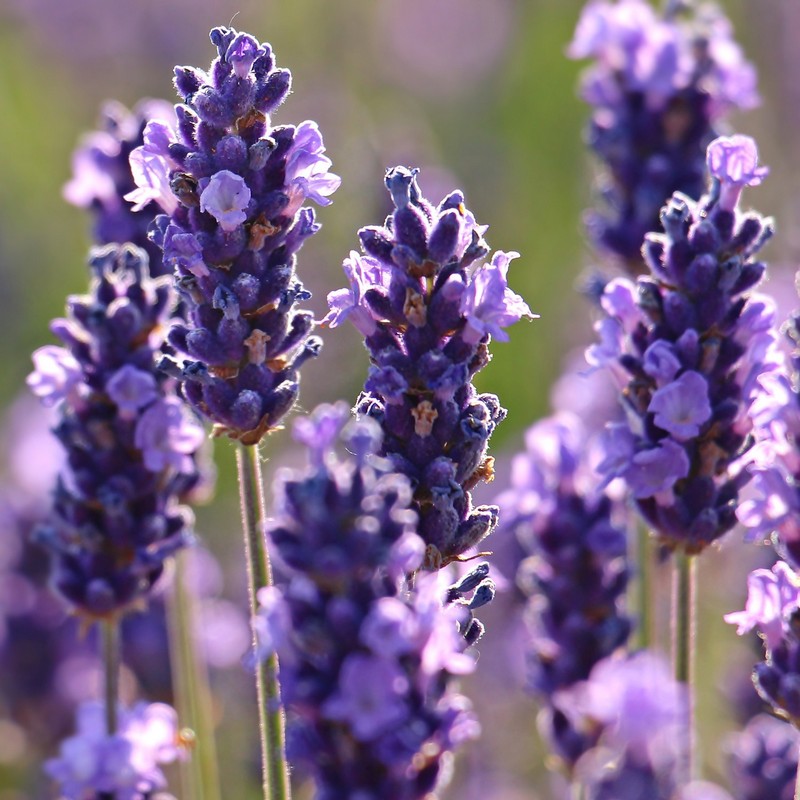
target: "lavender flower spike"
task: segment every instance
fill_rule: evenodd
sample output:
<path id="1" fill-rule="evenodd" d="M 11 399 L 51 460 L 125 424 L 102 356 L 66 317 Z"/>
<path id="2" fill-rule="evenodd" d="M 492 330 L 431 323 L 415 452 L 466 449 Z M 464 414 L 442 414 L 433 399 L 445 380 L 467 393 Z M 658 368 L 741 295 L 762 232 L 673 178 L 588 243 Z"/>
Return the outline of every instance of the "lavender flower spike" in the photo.
<path id="1" fill-rule="evenodd" d="M 68 465 L 56 488 L 51 520 L 38 531 L 38 539 L 54 556 L 54 586 L 69 604 L 92 619 L 119 613 L 146 596 L 162 572 L 165 559 L 191 539 L 191 514 L 178 501 L 198 483 L 198 468 L 194 458 L 205 438 L 202 428 L 172 394 L 171 380 L 154 366 L 173 299 L 167 277 L 151 279 L 147 272 L 147 255 L 137 248 L 110 245 L 92 252 L 93 278 L 89 295 L 69 298 L 67 318 L 54 320 L 51 327 L 65 347 L 47 347 L 47 358 L 35 355 L 36 370 L 27 381 L 46 405 L 57 401 L 60 418 L 54 432 L 67 453 Z M 68 379 L 54 380 L 53 363 L 69 366 Z"/>
<path id="2" fill-rule="evenodd" d="M 724 116 L 733 109 L 748 109 L 758 104 L 755 71 L 731 36 L 731 25 L 719 10 L 704 7 L 701 13 L 658 15 L 645 0 L 589 0 L 581 15 L 568 54 L 576 59 L 594 59 L 582 77 L 581 96 L 593 108 L 586 141 L 604 166 L 599 192 L 605 201 L 603 211 L 589 211 L 586 225 L 599 248 L 616 256 L 633 275 L 642 272 L 640 249 L 646 233 L 657 228 L 660 208 L 675 191 L 697 200 L 704 190 L 704 154 Z"/>
<path id="3" fill-rule="evenodd" d="M 623 606 L 629 574 L 625 556 L 626 538 L 621 507 L 599 488 L 600 480 L 590 469 L 589 456 L 592 450 L 587 430 L 575 415 L 562 413 L 535 423 L 525 434 L 526 452 L 516 455 L 512 464 L 511 487 L 497 499 L 501 509 L 502 528 L 515 535 L 524 556 L 517 569 L 516 582 L 527 599 L 525 610 L 528 688 L 546 705 L 539 725 L 554 751 L 571 766 L 593 741 L 571 727 L 568 716 L 555 703 L 559 692 L 588 678 L 594 667 L 625 644 L 633 626 Z"/>
<path id="4" fill-rule="evenodd" d="M 167 357 L 162 367 L 179 379 L 185 397 L 198 412 L 215 422 L 215 431 L 252 445 L 278 426 L 298 397 L 300 365 L 318 353 L 322 342 L 311 334 L 314 316 L 295 307 L 310 296 L 295 275 L 296 255 L 304 240 L 320 229 L 306 200 L 325 205 L 341 180 L 329 172 L 330 164 L 316 123 L 306 121 L 297 126 L 271 126 L 270 115 L 288 94 L 291 78 L 289 71 L 276 68 L 270 46 L 258 43 L 251 35 L 220 27 L 210 31 L 218 56 L 207 73 L 191 67 L 176 67 L 175 86 L 184 103 L 177 106 L 177 129 L 156 123 L 145 129 L 144 144 L 130 155 L 138 186 L 127 198 L 138 203 L 156 200 L 167 214 L 157 218 L 150 235 L 163 249 L 164 263 L 173 269 L 187 308 L 187 323 L 174 326 L 168 340 L 185 358 L 181 363 Z"/>
<path id="5" fill-rule="evenodd" d="M 390 462 L 371 455 L 380 443 L 380 428 L 370 418 L 350 422 L 341 435 L 351 455 L 345 459 L 332 450 L 331 432 L 348 418 L 347 405 L 322 406 L 295 431 L 310 450 L 310 467 L 302 473 L 285 471 L 281 476 L 276 519 L 268 531 L 277 560 L 276 585 L 258 592 L 262 610 L 256 622 L 262 655 L 277 652 L 280 660 L 283 701 L 287 709 L 287 755 L 291 762 L 309 769 L 315 780 L 318 798 L 367 797 L 418 800 L 429 797 L 445 778 L 452 749 L 479 732 L 466 700 L 452 689 L 451 677 L 470 672 L 474 666 L 458 627 L 466 607 L 458 602 L 443 607 L 444 590 L 437 574 L 423 576 L 409 595 L 403 588 L 406 574 L 419 568 L 425 547 L 413 531 L 416 516 L 411 508 L 411 489 L 405 477 L 392 472 Z"/>
<path id="6" fill-rule="evenodd" d="M 742 448 L 753 428 L 753 413 L 763 402 L 768 376 L 779 371 L 783 362 L 776 345 L 773 303 L 751 291 L 766 271 L 756 255 L 772 232 L 772 221 L 728 204 L 743 185 L 759 181 L 764 173 L 749 156 L 755 153 L 755 143 L 740 136 L 733 151 L 726 139 L 709 145 L 709 163 L 718 166 L 711 192 L 696 203 L 676 193 L 662 211 L 663 234 L 648 234 L 642 252 L 651 275 L 640 277 L 635 285 L 621 278 L 608 283 L 600 302 L 607 316 L 597 327 L 603 343 L 586 352 L 592 366 L 608 366 L 619 381 L 626 422 L 608 426 L 606 436 L 607 457 L 598 467 L 608 480 L 622 477 L 646 520 L 667 547 L 697 554 L 735 525 L 739 490 L 747 479 L 740 462 Z"/>
<path id="7" fill-rule="evenodd" d="M 159 765 L 170 763 L 185 756 L 179 748 L 177 715 L 171 707 L 161 703 L 148 704 L 142 703 L 120 713 L 117 732 L 110 737 L 106 731 L 106 714 L 102 703 L 90 702 L 82 705 L 77 714 L 77 732 L 62 743 L 59 756 L 45 762 L 45 772 L 59 786 L 59 797 L 65 800 L 85 800 L 89 797 L 113 797 L 117 800 L 147 800 L 155 791 L 166 787 L 166 779 Z"/>
<path id="8" fill-rule="evenodd" d="M 422 196 L 414 170 L 398 167 L 388 170 L 385 181 L 396 209 L 384 227 L 366 227 L 358 232 L 365 255 L 353 252 L 343 265 L 351 287 L 329 294 L 330 311 L 322 323 L 335 327 L 348 318 L 364 336 L 372 365 L 355 412 L 378 420 L 384 432 L 381 454 L 411 480 L 420 520 L 418 530 L 428 549 L 425 566 L 433 569 L 459 558 L 492 531 L 498 519 L 496 506 L 472 507 L 470 491 L 479 481 L 493 479 L 493 459 L 486 454 L 489 436 L 506 414 L 493 394 L 477 394 L 470 380 L 488 362 L 490 337 L 506 340 L 505 328 L 524 317 L 533 317 L 525 302 L 508 288 L 507 269 L 516 253 L 496 252 L 489 264 L 473 266 L 489 252 L 483 237 L 484 230 L 465 207 L 462 193 L 453 191 L 435 209 Z"/>

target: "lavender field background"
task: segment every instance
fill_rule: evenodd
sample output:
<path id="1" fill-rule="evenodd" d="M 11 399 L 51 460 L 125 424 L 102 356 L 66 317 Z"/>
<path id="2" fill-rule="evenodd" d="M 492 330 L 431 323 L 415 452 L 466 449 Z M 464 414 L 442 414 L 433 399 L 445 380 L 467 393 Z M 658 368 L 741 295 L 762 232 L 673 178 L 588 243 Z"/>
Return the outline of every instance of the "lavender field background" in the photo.
<path id="1" fill-rule="evenodd" d="M 342 187 L 318 217 L 324 228 L 302 250 L 299 268 L 318 319 L 325 315 L 327 293 L 343 285 L 341 261 L 357 244 L 356 229 L 381 222 L 389 210 L 382 180 L 387 166 L 419 166 L 422 189 L 435 202 L 458 186 L 478 219 L 490 226 L 486 238 L 494 248 L 521 252 L 510 273 L 510 284 L 542 318 L 514 326 L 510 342 L 493 346 L 493 361 L 477 378 L 478 389 L 496 393 L 510 413 L 493 438 L 497 480 L 480 490 L 480 501 L 489 503 L 507 482 L 510 457 L 522 447 L 525 428 L 551 411 L 551 387 L 574 354 L 592 341 L 593 311 L 576 289 L 596 258 L 582 229 L 581 214 L 593 201 L 593 164 L 581 141 L 588 111 L 575 92 L 581 66 L 564 55 L 583 4 L 577 0 L 237 0 L 70 0 L 4 0 L 0 7 L 0 311 L 4 333 L 0 340 L 0 399 L 6 412 L 1 438 L 2 478 L 10 507 L 24 495 L 38 509 L 47 502 L 44 477 L 54 474 L 54 449 L 41 434 L 39 413 L 23 399 L 32 350 L 51 341 L 47 323 L 62 312 L 66 294 L 84 291 L 90 223 L 84 212 L 65 203 L 61 190 L 71 175 L 70 157 L 82 134 L 95 128 L 101 103 L 115 98 L 129 107 L 145 96 L 172 100 L 172 66 L 210 62 L 209 28 L 230 23 L 271 43 L 279 65 L 292 69 L 295 90 L 276 115 L 277 122 L 317 119 Z M 796 0 L 724 2 L 746 54 L 758 70 L 762 106 L 735 119 L 735 131 L 755 136 L 772 175 L 746 199 L 777 219 L 778 234 L 767 248 L 774 290 L 783 316 L 799 304 L 792 280 L 800 258 L 800 90 L 796 82 L 800 61 L 791 33 L 800 26 Z M 536 729 L 537 704 L 520 689 L 521 659 L 509 588 L 482 614 L 487 627 L 477 672 L 463 683 L 482 720 L 483 737 L 460 753 L 447 798 L 547 798 L 555 796 Z M 235 608 L 246 608 L 232 446 L 219 439 L 214 448 L 219 478 L 213 501 L 197 510 L 197 534 L 222 565 L 220 575 L 211 569 L 213 674 L 225 794 L 242 798 L 258 796 L 257 750 L 251 684 L 239 662 L 246 644 Z M 707 776 L 726 783 L 723 737 L 736 727 L 724 689 L 745 682 L 756 657 L 720 616 L 743 605 L 746 573 L 766 557 L 736 530 L 700 559 L 699 711 L 701 748 Z M 54 752 L 61 729 L 32 742 L 14 716 L 24 704 L 25 685 L 5 670 L 0 679 L 0 800 L 47 797 L 38 763 Z M 342 398 L 352 405 L 367 372 L 367 355 L 355 329 L 323 330 L 323 354 L 304 368 L 301 411 Z M 299 462 L 290 437 L 284 431 L 268 440 L 267 482 L 280 465 Z M 0 617 L 16 614 L 11 578 L 0 585 Z M 0 570 L 17 546 L 10 524 L 0 533 Z M 49 709 L 39 701 L 22 716 L 46 729 Z M 168 688 L 153 683 L 149 699 L 168 699 Z M 487 544 L 502 553 L 501 540 Z"/>

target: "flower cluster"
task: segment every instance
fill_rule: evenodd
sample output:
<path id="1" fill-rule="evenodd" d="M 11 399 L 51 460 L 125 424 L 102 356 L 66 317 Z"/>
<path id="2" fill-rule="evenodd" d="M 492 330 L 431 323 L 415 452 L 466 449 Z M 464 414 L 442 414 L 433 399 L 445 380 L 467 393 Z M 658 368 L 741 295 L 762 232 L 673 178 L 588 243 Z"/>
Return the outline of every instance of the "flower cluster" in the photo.
<path id="1" fill-rule="evenodd" d="M 596 325 L 602 342 L 589 348 L 587 358 L 593 366 L 609 366 L 621 384 L 626 421 L 607 426 L 607 457 L 599 467 L 608 479 L 623 478 L 638 507 L 663 544 L 695 554 L 734 526 L 739 487 L 745 478 L 732 472 L 753 425 L 750 410 L 762 390 L 759 378 L 781 366 L 774 331 L 774 303 L 750 291 L 764 274 L 765 265 L 754 258 L 772 232 L 772 222 L 754 213 L 742 214 L 736 206 L 743 187 L 760 183 L 765 169 L 757 166 L 755 143 L 745 136 L 717 139 L 709 146 L 708 161 L 713 181 L 710 193 L 697 202 L 677 193 L 662 211 L 663 234 L 648 234 L 642 251 L 651 274 L 636 281 L 617 279 L 609 283 L 600 300 L 607 317 Z"/>
<path id="2" fill-rule="evenodd" d="M 800 727 L 800 640 L 797 622 L 800 609 L 800 579 L 788 564 L 779 560 L 770 570 L 760 569 L 751 572 L 748 578 L 748 595 L 745 610 L 726 614 L 725 621 L 738 626 L 737 631 L 740 635 L 756 627 L 764 641 L 766 660 L 756 665 L 753 674 L 753 681 L 759 693 L 776 711 L 790 720 L 795 726 Z"/>
<path id="3" fill-rule="evenodd" d="M 205 439 L 201 426 L 187 416 L 180 401 L 171 394 L 168 378 L 156 370 L 154 359 L 161 345 L 172 294 L 167 279 L 148 277 L 146 253 L 131 246 L 109 246 L 94 251 L 90 264 L 94 275 L 89 294 L 69 298 L 67 319 L 56 319 L 50 327 L 65 346 L 44 346 L 34 353 L 35 370 L 28 378 L 29 386 L 45 405 L 59 404 L 60 418 L 54 431 L 67 453 L 68 466 L 56 487 L 52 520 L 40 529 L 38 539 L 55 557 L 54 585 L 68 603 L 93 618 L 119 612 L 145 596 L 162 571 L 165 558 L 189 540 L 191 523 L 188 510 L 176 504 L 198 481 L 194 455 Z"/>
<path id="4" fill-rule="evenodd" d="M 411 494 L 407 479 L 391 471 L 390 462 L 369 456 L 379 444 L 380 432 L 373 420 L 351 421 L 342 436 L 353 457 L 341 460 L 331 451 L 348 410 L 344 404 L 320 407 L 313 417 L 297 421 L 296 436 L 310 448 L 311 464 L 307 472 L 283 474 L 276 521 L 268 531 L 278 563 L 276 586 L 260 590 L 261 615 L 257 623 L 262 654 L 277 652 L 281 664 L 282 698 L 290 713 L 287 734 L 287 757 L 314 773 L 319 800 L 343 797 L 426 798 L 444 775 L 449 752 L 463 740 L 476 736 L 477 727 L 466 700 L 450 688 L 451 676 L 470 672 L 474 665 L 458 627 L 461 616 L 458 602 L 444 606 L 437 574 L 421 577 L 410 594 L 402 590 L 406 574 L 419 567 L 425 547 L 413 531 L 416 514 L 410 509 Z"/>
<path id="5" fill-rule="evenodd" d="M 58 784 L 61 798 L 65 800 L 84 800 L 89 797 L 113 797 L 117 800 L 145 800 L 156 790 L 165 788 L 166 781 L 159 765 L 172 762 L 181 757 L 175 711 L 167 705 L 141 703 L 119 714 L 117 733 L 107 735 L 105 707 L 101 703 L 89 702 L 82 705 L 77 713 L 77 732 L 62 743 L 60 755 L 46 762 L 45 773 Z"/>
<path id="6" fill-rule="evenodd" d="M 155 277 L 165 273 L 161 249 L 150 240 L 147 229 L 161 209 L 154 201 L 146 202 L 135 211 L 124 198 L 136 188 L 130 157 L 133 150 L 143 145 L 145 128 L 151 121 L 168 125 L 175 115 L 171 104 L 161 100 L 145 100 L 130 111 L 118 103 L 106 103 L 101 112 L 102 129 L 86 135 L 73 155 L 73 176 L 64 188 L 64 197 L 74 205 L 88 209 L 93 217 L 93 239 L 98 245 L 130 243 L 145 250 L 148 254 L 151 276 Z"/>
<path id="7" fill-rule="evenodd" d="M 777 800 L 793 800 L 798 762 L 798 750 L 800 746 L 800 733 L 791 724 L 766 714 L 759 714 L 752 719 L 744 730 L 730 737 L 727 743 L 730 771 L 736 800 L 763 800 L 768 797 Z"/>
<path id="8" fill-rule="evenodd" d="M 260 45 L 251 35 L 217 27 L 210 33 L 219 53 L 208 73 L 191 67 L 176 67 L 175 86 L 184 103 L 177 106 L 177 131 L 162 122 L 151 122 L 144 131 L 144 144 L 131 154 L 131 164 L 138 188 L 126 196 L 139 208 L 154 200 L 168 213 L 156 218 L 152 236 L 163 249 L 164 265 L 175 270 L 177 285 L 188 308 L 188 323 L 175 325 L 168 336 L 171 344 L 190 359 L 179 365 L 168 358 L 163 365 L 182 382 L 182 391 L 192 406 L 217 424 L 216 430 L 251 445 L 276 426 L 298 397 L 298 367 L 319 351 L 320 341 L 311 335 L 313 315 L 296 309 L 296 303 L 310 297 L 295 275 L 296 254 L 303 241 L 318 230 L 311 208 L 300 208 L 307 199 L 326 206 L 340 179 L 331 173 L 317 124 L 307 121 L 297 126 L 270 127 L 269 114 L 282 102 L 290 88 L 290 72 L 276 68 L 269 45 Z"/>
<path id="9" fill-rule="evenodd" d="M 483 238 L 485 227 L 477 225 L 460 192 L 452 192 L 435 209 L 422 196 L 413 171 L 398 166 L 387 173 L 385 181 L 396 209 L 383 227 L 365 227 L 358 232 L 365 256 L 352 252 L 343 265 L 351 287 L 329 294 L 330 311 L 324 321 L 333 328 L 348 318 L 363 335 L 372 361 L 364 390 L 356 405 L 356 413 L 378 420 L 385 434 L 381 454 L 411 480 L 419 521 L 418 533 L 427 544 L 426 567 L 437 568 L 452 561 L 480 542 L 497 524 L 497 509 L 493 506 L 472 507 L 470 491 L 479 481 L 493 478 L 493 459 L 486 455 L 489 436 L 506 414 L 495 395 L 477 393 L 470 380 L 489 361 L 489 337 L 507 341 L 504 328 L 531 313 L 524 301 L 507 287 L 507 270 L 516 253 L 496 252 L 488 265 L 472 266 L 489 252 Z"/>
<path id="10" fill-rule="evenodd" d="M 744 59 L 732 36 L 731 24 L 715 9 L 704 8 L 685 20 L 673 13 L 661 18 L 645 0 L 594 0 L 585 6 L 568 52 L 572 58 L 595 60 L 583 76 L 581 95 L 593 108 L 587 142 L 608 170 L 603 177 L 602 192 L 608 211 L 590 213 L 586 222 L 598 246 L 618 257 L 635 275 L 642 271 L 640 249 L 646 233 L 657 228 L 660 208 L 675 191 L 697 200 L 704 189 L 704 154 L 721 116 L 732 109 L 748 109 L 758 104 L 755 69 Z"/>
<path id="11" fill-rule="evenodd" d="M 787 322 L 785 329 L 794 346 L 791 357 L 792 367 L 790 371 L 775 371 L 760 378 L 761 393 L 752 411 L 754 422 L 761 432 L 760 441 L 754 449 L 748 469 L 753 477 L 748 498 L 737 508 L 737 517 L 748 529 L 753 538 L 770 538 L 779 553 L 796 567 L 800 565 L 800 315 L 796 312 Z"/>
<path id="12" fill-rule="evenodd" d="M 584 786 L 585 796 L 591 800 L 671 800 L 679 785 L 678 770 L 686 745 L 681 736 L 689 711 L 686 687 L 676 682 L 661 659 L 646 650 L 626 658 L 607 658 L 594 668 L 588 680 L 567 691 L 559 703 L 573 719 L 573 728 L 592 730 L 596 745 L 582 756 L 575 768 L 575 777 Z"/>
<path id="13" fill-rule="evenodd" d="M 577 417 L 564 413 L 538 422 L 526 432 L 526 452 L 516 455 L 512 464 L 511 487 L 498 498 L 505 530 L 515 534 L 525 556 L 517 570 L 517 583 L 527 598 L 525 619 L 530 639 L 527 652 L 529 688 L 552 706 L 554 693 L 588 678 L 594 666 L 626 643 L 632 624 L 623 609 L 628 576 L 626 557 L 626 536 L 608 496 L 598 489 L 599 479 L 588 468 L 588 433 Z M 555 750 L 570 763 L 577 759 L 587 742 L 568 727 L 568 720 L 559 708 L 548 708 L 543 724 Z"/>

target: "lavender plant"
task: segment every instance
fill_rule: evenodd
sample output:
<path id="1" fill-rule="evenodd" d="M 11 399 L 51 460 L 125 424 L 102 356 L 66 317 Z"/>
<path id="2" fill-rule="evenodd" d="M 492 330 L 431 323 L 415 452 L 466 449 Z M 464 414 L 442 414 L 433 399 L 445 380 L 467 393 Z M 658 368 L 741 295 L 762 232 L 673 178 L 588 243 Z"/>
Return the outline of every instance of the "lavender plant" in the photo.
<path id="1" fill-rule="evenodd" d="M 632 275 L 642 273 L 641 247 L 648 231 L 658 230 L 660 209 L 676 191 L 698 201 L 705 188 L 705 149 L 717 135 L 720 122 L 731 110 L 752 108 L 759 103 L 754 68 L 744 58 L 732 35 L 731 25 L 719 9 L 708 4 L 684 14 L 689 4 L 669 3 L 662 17 L 645 0 L 591 1 L 584 8 L 568 52 L 571 58 L 594 60 L 583 76 L 580 95 L 593 108 L 586 139 L 604 168 L 599 188 L 606 210 L 587 212 L 586 223 L 591 237 L 602 251 L 612 254 Z"/>
<path id="2" fill-rule="evenodd" d="M 753 427 L 749 412 L 761 391 L 759 379 L 780 365 L 775 344 L 773 303 L 751 292 L 766 268 L 755 256 L 772 233 L 772 221 L 752 212 L 744 214 L 736 207 L 743 187 L 760 183 L 767 169 L 757 166 L 756 144 L 746 136 L 716 139 L 708 149 L 708 164 L 713 181 L 710 193 L 697 202 L 676 194 L 662 212 L 663 234 L 648 234 L 643 251 L 651 275 L 636 280 L 616 279 L 608 285 L 600 301 L 607 315 L 597 326 L 602 342 L 586 351 L 590 365 L 610 367 L 622 388 L 621 400 L 627 420 L 607 427 L 608 457 L 597 467 L 608 479 L 623 478 L 639 510 L 664 546 L 691 554 L 699 552 L 733 527 L 742 478 L 732 470 Z"/>
<path id="3" fill-rule="evenodd" d="M 310 336 L 314 315 L 295 306 L 310 296 L 295 275 L 296 254 L 303 241 L 318 230 L 312 209 L 301 205 L 308 199 L 324 206 L 341 181 L 330 172 L 320 132 L 314 122 L 272 127 L 269 116 L 290 92 L 290 72 L 276 68 L 270 47 L 230 28 L 214 28 L 210 35 L 219 53 L 208 73 L 192 67 L 176 67 L 174 84 L 183 102 L 176 107 L 177 129 L 153 120 L 144 130 L 145 144 L 132 152 L 131 163 L 138 188 L 127 195 L 137 209 L 154 200 L 168 213 L 156 218 L 152 238 L 163 248 L 165 265 L 175 270 L 177 285 L 188 307 L 188 323 L 173 326 L 168 341 L 187 358 L 182 364 L 167 358 L 161 365 L 181 381 L 183 394 L 195 409 L 216 424 L 215 431 L 252 445 L 278 426 L 297 398 L 300 365 L 319 352 L 320 339 Z"/>
<path id="4" fill-rule="evenodd" d="M 508 340 L 504 328 L 524 317 L 532 316 L 525 302 L 507 287 L 507 270 L 517 253 L 497 251 L 488 265 L 472 266 L 489 252 L 483 237 L 485 230 L 465 207 L 462 192 L 452 192 L 435 208 L 421 195 L 414 170 L 398 167 L 388 170 L 385 181 L 396 209 L 383 226 L 362 228 L 358 233 L 365 256 L 353 251 L 343 265 L 351 287 L 329 294 L 330 311 L 322 322 L 334 328 L 348 318 L 364 336 L 371 363 L 364 390 L 356 404 L 355 413 L 377 419 L 385 433 L 380 453 L 411 480 L 419 520 L 418 533 L 426 543 L 425 568 L 436 569 L 460 558 L 495 529 L 498 510 L 493 506 L 472 507 L 470 490 L 479 482 L 493 478 L 493 459 L 486 454 L 489 436 L 506 414 L 495 394 L 478 394 L 470 380 L 489 361 L 489 339 Z"/>
<path id="5" fill-rule="evenodd" d="M 193 454 L 205 439 L 202 429 L 168 390 L 169 379 L 155 368 L 154 357 L 160 347 L 172 295 L 168 281 L 147 276 L 147 255 L 132 246 L 111 246 L 93 251 L 90 264 L 93 278 L 89 294 L 68 299 L 68 318 L 55 320 L 50 327 L 65 346 L 45 346 L 34 353 L 35 370 L 28 379 L 29 387 L 46 404 L 59 404 L 60 418 L 54 431 L 67 453 L 68 469 L 56 486 L 53 519 L 37 533 L 37 540 L 53 554 L 55 566 L 53 584 L 68 604 L 91 620 L 115 616 L 145 598 L 163 570 L 165 559 L 191 540 L 192 516 L 177 500 L 198 479 Z"/>
<path id="6" fill-rule="evenodd" d="M 332 450 L 348 412 L 346 404 L 323 406 L 295 424 L 295 437 L 309 449 L 310 465 L 305 471 L 282 473 L 276 518 L 268 533 L 281 568 L 275 586 L 260 590 L 261 654 L 277 651 L 280 656 L 283 700 L 290 712 L 286 749 L 290 760 L 313 774 L 318 800 L 343 797 L 428 798 L 443 782 L 452 750 L 479 730 L 465 698 L 454 691 L 451 678 L 475 667 L 457 625 L 461 608 L 458 604 L 445 605 L 437 574 L 424 577 L 410 593 L 403 589 L 406 574 L 420 567 L 425 545 L 413 531 L 416 520 L 407 478 L 392 471 L 392 462 L 370 456 L 379 448 L 381 428 L 370 418 L 350 422 L 341 435 L 351 455 L 344 459 Z"/>
<path id="7" fill-rule="evenodd" d="M 555 703 L 560 691 L 588 679 L 594 666 L 626 644 L 632 625 L 624 609 L 624 596 L 629 576 L 626 557 L 626 532 L 620 524 L 620 511 L 608 495 L 598 489 L 599 479 L 589 467 L 589 437 L 579 418 L 565 412 L 538 422 L 525 433 L 526 451 L 517 455 L 512 463 L 511 487 L 498 497 L 505 531 L 516 536 L 525 556 L 517 568 L 516 582 L 526 597 L 525 614 L 527 636 L 528 689 L 545 703 L 539 725 L 553 750 L 570 768 L 595 741 L 592 736 L 571 727 L 569 715 Z"/>

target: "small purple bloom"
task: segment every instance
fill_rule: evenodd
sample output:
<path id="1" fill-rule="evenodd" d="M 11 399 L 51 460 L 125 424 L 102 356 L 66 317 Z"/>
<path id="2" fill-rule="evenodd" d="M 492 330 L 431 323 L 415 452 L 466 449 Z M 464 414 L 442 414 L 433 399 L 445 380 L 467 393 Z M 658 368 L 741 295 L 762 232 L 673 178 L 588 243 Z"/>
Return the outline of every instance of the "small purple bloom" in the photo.
<path id="1" fill-rule="evenodd" d="M 108 380 L 106 384 L 106 391 L 111 399 L 117 406 L 123 418 L 133 418 L 138 410 L 155 400 L 159 395 L 156 381 L 152 373 L 138 369 L 130 364 L 126 364 L 114 373 Z"/>
<path id="2" fill-rule="evenodd" d="M 216 219 L 223 231 L 232 232 L 247 219 L 246 210 L 251 198 L 251 191 L 242 177 L 228 170 L 223 170 L 214 174 L 200 195 L 200 210 L 210 214 Z"/>
<path id="3" fill-rule="evenodd" d="M 47 345 L 37 349 L 32 355 L 35 369 L 27 378 L 27 385 L 45 406 L 52 406 L 69 397 L 82 380 L 82 371 L 80 365 L 70 352 L 64 348 L 51 345 Z"/>
<path id="4" fill-rule="evenodd" d="M 667 665 L 662 658 L 648 651 L 642 651 L 624 659 L 608 658 L 598 664 L 593 670 L 588 681 L 577 693 L 577 704 L 579 711 L 603 724 L 605 741 L 617 747 L 629 750 L 645 757 L 656 753 L 659 745 L 672 750 L 681 738 L 680 733 L 684 726 L 688 712 L 688 697 L 685 686 L 675 681 Z"/>
<path id="5" fill-rule="evenodd" d="M 343 261 L 343 269 L 350 285 L 349 289 L 336 290 L 328 294 L 329 313 L 324 317 L 320 324 L 333 328 L 339 326 L 346 318 L 366 337 L 372 335 L 378 327 L 374 313 L 365 301 L 365 295 L 368 290 L 375 289 L 385 291 L 388 287 L 388 276 L 386 272 L 376 260 L 369 257 L 363 257 L 356 251 L 351 251 L 350 257 Z"/>
<path id="6" fill-rule="evenodd" d="M 648 347 L 644 354 L 643 361 L 643 370 L 655 380 L 657 385 L 662 387 L 670 382 L 681 368 L 681 364 L 675 353 L 674 345 L 662 340 L 658 340 Z"/>
<path id="7" fill-rule="evenodd" d="M 786 562 L 778 561 L 771 570 L 761 569 L 752 571 L 748 577 L 748 594 L 745 611 L 728 613 L 724 618 L 726 622 L 738 625 L 737 632 L 740 636 L 755 627 L 759 628 L 770 651 L 782 642 L 787 618 L 800 604 L 800 579 Z"/>
<path id="8" fill-rule="evenodd" d="M 338 438 L 343 424 L 349 418 L 350 414 L 347 404 L 343 402 L 333 404 L 325 404 L 318 406 L 310 416 L 300 417 L 295 421 L 293 428 L 293 435 L 294 439 L 307 447 L 312 465 L 319 467 L 324 464 L 326 454 L 330 452 Z"/>
<path id="9" fill-rule="evenodd" d="M 689 472 L 690 463 L 685 451 L 681 446 L 669 439 L 666 439 L 656 447 L 636 452 L 633 457 L 630 466 L 625 469 L 623 476 L 628 484 L 634 498 L 645 498 L 670 492 L 676 481 L 687 476 Z"/>
<path id="10" fill-rule="evenodd" d="M 175 136 L 171 126 L 163 122 L 151 121 L 146 127 L 144 133 L 144 145 L 134 149 L 130 156 L 130 166 L 132 175 L 137 188 L 125 195 L 124 200 L 134 203 L 133 210 L 138 211 L 151 202 L 156 202 L 167 214 L 172 213 L 178 208 L 178 201 L 170 189 L 169 171 L 175 166 L 168 152 L 168 144 Z"/>
<path id="11" fill-rule="evenodd" d="M 118 800 L 143 800 L 156 790 L 166 788 L 166 778 L 158 765 L 172 762 L 179 757 L 177 715 L 171 707 L 160 703 L 149 704 L 141 703 L 128 710 L 120 710 L 117 731 L 112 737 L 106 733 L 105 710 L 101 703 L 89 702 L 81 706 L 77 715 L 77 732 L 62 743 L 60 755 L 46 762 L 44 767 L 46 774 L 58 784 L 60 796 L 68 800 L 83 800 L 100 795 L 112 795 Z"/>
<path id="12" fill-rule="evenodd" d="M 682 442 L 698 436 L 701 426 L 710 419 L 712 411 L 708 397 L 708 382 L 699 372 L 687 371 L 674 381 L 654 391 L 647 412 L 655 414 L 655 424 L 672 435 L 676 440 Z"/>
<path id="13" fill-rule="evenodd" d="M 335 192 L 341 183 L 341 177 L 328 172 L 333 162 L 322 154 L 325 150 L 317 124 L 307 120 L 298 126 L 292 148 L 287 156 L 286 169 L 287 193 L 289 197 L 289 203 L 285 213 L 292 214 L 299 208 L 306 199 L 311 200 L 322 206 L 330 205 L 331 201 L 328 196 Z"/>
<path id="14" fill-rule="evenodd" d="M 400 725 L 410 713 L 405 699 L 409 690 L 408 679 L 396 662 L 378 656 L 354 654 L 347 657 L 341 669 L 338 692 L 325 703 L 322 710 L 325 715 L 333 719 L 348 722 L 356 738 L 362 741 L 369 741 L 391 727 Z"/>
<path id="15" fill-rule="evenodd" d="M 152 472 L 159 472 L 165 469 L 172 468 L 179 472 L 184 472 L 191 468 L 191 455 L 199 449 L 206 436 L 201 425 L 194 419 L 190 418 L 183 403 L 175 397 L 168 397 L 152 404 L 140 417 L 135 430 L 135 444 L 141 451 L 145 466 Z"/>
<path id="16" fill-rule="evenodd" d="M 499 341 L 508 341 L 509 337 L 503 329 L 523 318 L 536 318 L 523 299 L 509 288 L 507 280 L 508 267 L 512 259 L 519 257 L 519 253 L 497 251 L 494 256 L 491 263 L 480 268 L 474 272 L 461 299 L 461 310 L 467 321 L 464 337 L 465 341 L 473 345 L 487 335 L 491 335 Z"/>
<path id="17" fill-rule="evenodd" d="M 758 167 L 758 153 L 755 141 L 750 137 L 738 134 L 730 137 L 718 137 L 707 148 L 707 163 L 710 174 L 721 183 L 719 204 L 720 208 L 730 211 L 735 209 L 744 186 L 758 186 L 769 171 L 768 167 Z"/>
<path id="18" fill-rule="evenodd" d="M 249 72 L 255 60 L 260 56 L 266 54 L 267 50 L 264 46 L 260 45 L 256 39 L 248 34 L 244 33 L 238 33 L 229 46 L 226 52 L 225 58 L 232 65 L 234 73 L 241 79 L 245 78 Z"/>

